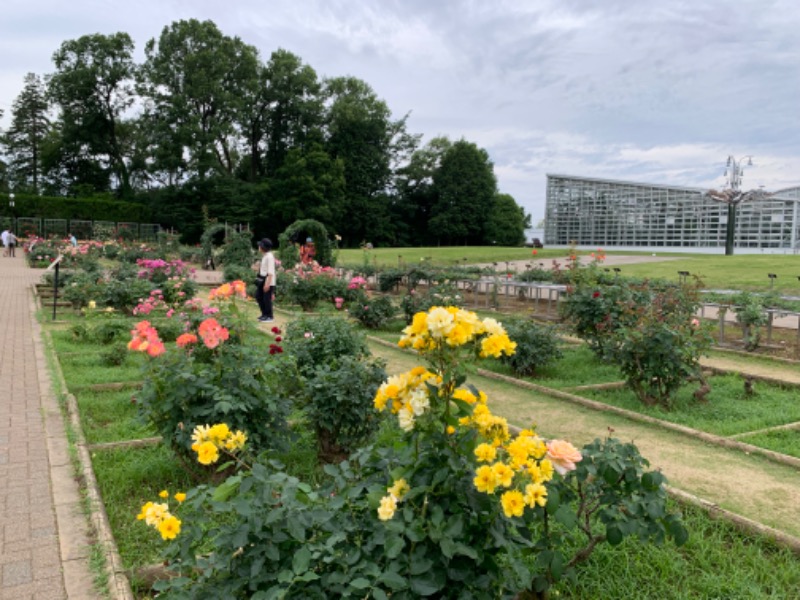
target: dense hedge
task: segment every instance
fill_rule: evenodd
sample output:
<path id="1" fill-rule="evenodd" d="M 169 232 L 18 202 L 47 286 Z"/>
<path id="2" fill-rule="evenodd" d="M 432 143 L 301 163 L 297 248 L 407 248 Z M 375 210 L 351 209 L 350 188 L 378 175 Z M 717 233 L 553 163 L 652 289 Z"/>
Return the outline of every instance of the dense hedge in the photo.
<path id="1" fill-rule="evenodd" d="M 130 222 L 147 223 L 152 221 L 152 215 L 149 207 L 141 204 L 110 199 L 94 198 L 75 198 L 49 197 L 21 194 L 15 194 L 15 216 L 23 218 L 62 219 L 73 219 L 97 221 Z M 5 195 L 4 206 L 8 206 L 9 195 Z"/>

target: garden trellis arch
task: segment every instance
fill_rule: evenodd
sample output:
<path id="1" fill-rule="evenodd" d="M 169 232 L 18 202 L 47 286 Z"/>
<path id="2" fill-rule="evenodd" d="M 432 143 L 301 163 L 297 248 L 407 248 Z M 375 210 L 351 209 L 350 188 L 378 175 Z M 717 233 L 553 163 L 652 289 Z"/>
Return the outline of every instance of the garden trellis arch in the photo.
<path id="1" fill-rule="evenodd" d="M 203 264 L 207 264 L 213 257 L 214 244 L 213 243 L 214 236 L 221 231 L 225 231 L 226 239 L 228 232 L 235 233 L 235 228 L 229 225 L 222 223 L 218 223 L 208 226 L 202 233 L 200 241 L 201 243 Z"/>
<path id="2" fill-rule="evenodd" d="M 282 257 L 286 254 L 286 250 L 291 247 L 296 243 L 303 244 L 307 237 L 312 237 L 316 250 L 315 260 L 322 266 L 332 266 L 332 262 L 333 258 L 331 245 L 329 240 L 327 230 L 322 223 L 313 219 L 305 219 L 296 221 L 287 228 L 283 233 L 279 235 L 279 244 Z"/>

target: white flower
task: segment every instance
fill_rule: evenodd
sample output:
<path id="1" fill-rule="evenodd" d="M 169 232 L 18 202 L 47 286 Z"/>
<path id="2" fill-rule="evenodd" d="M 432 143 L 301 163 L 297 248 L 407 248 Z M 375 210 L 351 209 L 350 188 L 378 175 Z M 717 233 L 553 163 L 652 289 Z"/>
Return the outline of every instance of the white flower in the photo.
<path id="1" fill-rule="evenodd" d="M 409 402 L 412 411 L 415 416 L 421 416 L 430 406 L 428 395 L 423 389 L 416 389 L 411 395 Z"/>
<path id="2" fill-rule="evenodd" d="M 450 333 L 454 326 L 454 318 L 452 314 L 444 308 L 440 307 L 436 307 L 429 312 L 427 319 L 427 325 L 432 337 L 436 339 L 440 339 Z"/>
<path id="3" fill-rule="evenodd" d="M 409 432 L 413 429 L 414 425 L 414 416 L 412 412 L 406 408 L 402 408 L 398 413 L 398 419 L 399 425 L 405 432 Z"/>
<path id="4" fill-rule="evenodd" d="M 483 320 L 483 324 L 486 332 L 491 335 L 505 335 L 505 330 L 499 322 L 492 318 L 487 318 Z"/>

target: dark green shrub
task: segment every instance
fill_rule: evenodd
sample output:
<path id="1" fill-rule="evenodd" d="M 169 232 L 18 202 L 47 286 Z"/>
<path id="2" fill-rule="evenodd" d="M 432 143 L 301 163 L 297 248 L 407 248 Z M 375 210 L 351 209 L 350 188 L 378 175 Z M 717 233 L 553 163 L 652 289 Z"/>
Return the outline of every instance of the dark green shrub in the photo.
<path id="1" fill-rule="evenodd" d="M 154 286 L 151 282 L 145 279 L 133 278 L 135 279 L 122 280 L 112 279 L 104 282 L 98 291 L 98 297 L 97 301 L 98 305 L 112 307 L 118 310 L 130 312 L 139 302 L 148 297 Z"/>
<path id="2" fill-rule="evenodd" d="M 386 377 L 383 360 L 363 360 L 353 355 L 339 356 L 335 364 L 318 364 L 314 371 L 306 377 L 304 406 L 307 415 L 316 430 L 320 458 L 325 462 L 337 462 L 345 458 L 352 451 L 366 443 L 377 429 L 381 416 L 375 411 L 373 403 L 376 391 Z"/>
<path id="3" fill-rule="evenodd" d="M 108 319 L 100 320 L 89 329 L 87 336 L 88 340 L 96 342 L 102 345 L 107 345 L 124 340 L 127 342 L 130 337 L 131 323 L 127 320 L 114 318 Z"/>
<path id="4" fill-rule="evenodd" d="M 753 351 L 759 347 L 761 338 L 761 328 L 768 323 L 768 314 L 765 309 L 765 302 L 762 297 L 746 292 L 741 292 L 730 299 L 737 322 L 741 324 L 743 331 L 743 337 L 746 350 Z"/>
<path id="5" fill-rule="evenodd" d="M 649 287 L 635 287 L 623 282 L 615 285 L 603 286 L 590 282 L 568 288 L 566 296 L 560 307 L 562 317 L 571 324 L 577 336 L 585 340 L 596 354 L 602 357 L 607 352 L 612 341 L 611 334 L 632 318 L 627 307 L 639 303 L 648 303 L 650 294 Z"/>
<path id="6" fill-rule="evenodd" d="M 513 320 L 504 322 L 509 338 L 517 344 L 515 353 L 510 356 L 505 355 L 501 356 L 501 362 L 510 366 L 518 376 L 533 376 L 537 369 L 561 358 L 563 354 L 559 346 L 559 340 L 554 327 L 535 323 L 529 320 Z"/>
<path id="7" fill-rule="evenodd" d="M 386 269 L 388 270 L 381 271 L 378 276 L 378 287 L 379 291 L 386 293 L 395 289 L 401 282 L 406 273 L 405 269 Z"/>
<path id="8" fill-rule="evenodd" d="M 427 312 L 431 307 L 438 306 L 450 306 L 463 307 L 463 297 L 459 290 L 453 285 L 448 283 L 444 283 L 427 289 L 412 289 L 401 299 L 401 306 L 407 323 L 411 323 L 413 316 L 418 312 Z"/>
<path id="9" fill-rule="evenodd" d="M 122 248 L 118 244 L 114 243 L 108 243 L 103 246 L 103 255 L 107 258 L 111 260 L 116 260 L 119 256 L 121 252 Z"/>
<path id="10" fill-rule="evenodd" d="M 64 286 L 62 294 L 64 299 L 72 303 L 73 307 L 78 308 L 85 306 L 92 300 L 100 304 L 100 300 L 101 290 L 103 286 L 103 280 L 94 274 L 84 273 L 75 273 L 70 278 L 68 283 Z"/>
<path id="11" fill-rule="evenodd" d="M 700 358 L 710 347 L 712 340 L 708 327 L 702 323 L 694 316 L 699 302 L 696 286 L 670 286 L 652 290 L 648 302 L 641 302 L 632 297 L 623 302 L 622 309 L 626 315 L 625 323 L 610 333 L 610 342 L 607 347 L 607 357 L 617 364 L 626 378 L 627 384 L 641 401 L 648 405 L 660 405 L 667 409 L 671 407 L 675 392 L 689 381 L 704 382 L 700 368 Z"/>
<path id="12" fill-rule="evenodd" d="M 260 257 L 252 247 L 252 232 L 241 232 L 239 233 L 229 233 L 220 253 L 220 260 L 223 265 L 223 276 L 225 281 L 231 281 L 240 280 L 248 282 L 254 278 L 253 265 Z"/>
<path id="13" fill-rule="evenodd" d="M 321 269 L 317 267 L 307 270 L 299 265 L 294 271 L 280 272 L 278 276 L 278 292 L 282 298 L 286 298 L 290 303 L 298 305 L 306 312 L 312 312 L 319 302 L 334 302 L 335 297 L 344 297 L 347 292 L 347 283 L 335 276 L 333 269 Z"/>
<path id="14" fill-rule="evenodd" d="M 126 346 L 126 343 L 115 343 L 112 347 L 102 352 L 101 353 L 99 358 L 102 365 L 107 366 L 120 366 L 124 364 L 128 358 L 128 354 Z"/>
<path id="15" fill-rule="evenodd" d="M 380 296 L 369 298 L 366 294 L 362 293 L 355 300 L 348 304 L 348 310 L 350 315 L 357 320 L 365 327 L 372 329 L 379 329 L 395 316 L 396 309 L 390 297 L 386 296 Z"/>
<path id="16" fill-rule="evenodd" d="M 369 351 L 363 335 L 342 317 L 302 317 L 291 322 L 287 325 L 283 339 L 286 350 L 296 357 L 298 369 L 304 374 L 310 375 L 319 365 L 334 365 L 338 363 L 339 358 L 347 356 L 361 358 L 369 356 Z"/>

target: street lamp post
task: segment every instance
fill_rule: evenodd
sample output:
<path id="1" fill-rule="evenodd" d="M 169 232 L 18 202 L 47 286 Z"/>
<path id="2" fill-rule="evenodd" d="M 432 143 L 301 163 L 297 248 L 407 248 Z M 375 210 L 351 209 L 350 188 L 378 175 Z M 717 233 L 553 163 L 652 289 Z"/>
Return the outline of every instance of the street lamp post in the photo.
<path id="1" fill-rule="evenodd" d="M 760 190 L 753 190 L 746 192 L 740 191 L 743 173 L 743 162 L 747 160 L 747 166 L 752 166 L 752 155 L 745 155 L 737 160 L 732 154 L 727 157 L 727 168 L 725 172 L 727 188 L 719 191 L 714 189 L 708 190 L 704 195 L 714 200 L 727 204 L 727 217 L 725 255 L 734 255 L 736 217 L 738 205 L 745 201 L 765 199 L 772 195 Z"/>

